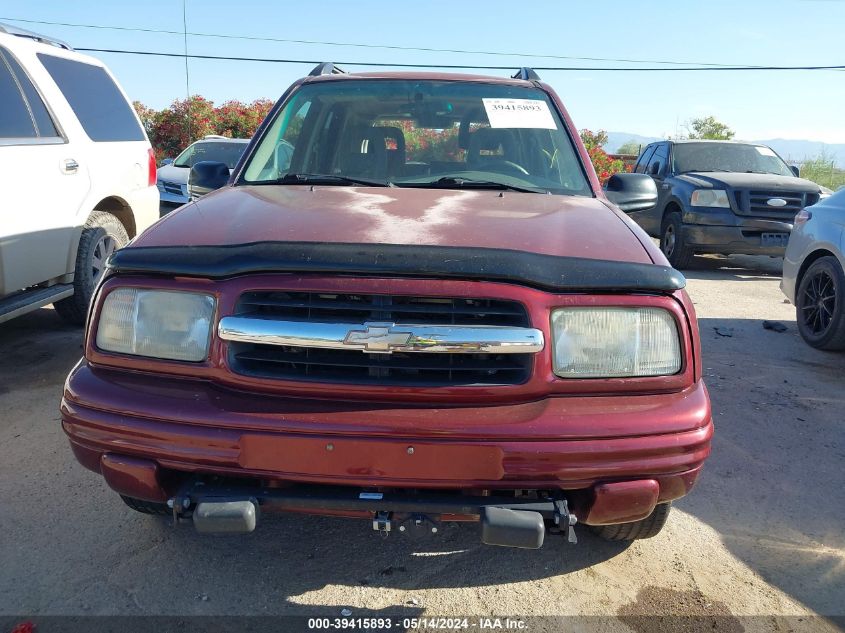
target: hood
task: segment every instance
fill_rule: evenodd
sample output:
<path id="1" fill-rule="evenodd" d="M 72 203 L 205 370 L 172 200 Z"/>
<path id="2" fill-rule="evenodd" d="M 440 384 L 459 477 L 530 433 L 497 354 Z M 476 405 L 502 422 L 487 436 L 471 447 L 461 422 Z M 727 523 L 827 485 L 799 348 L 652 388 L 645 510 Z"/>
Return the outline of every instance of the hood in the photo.
<path id="1" fill-rule="evenodd" d="M 808 180 L 791 176 L 781 176 L 773 174 L 767 174 L 732 172 L 689 172 L 676 177 L 699 187 L 713 187 L 718 188 L 724 185 L 734 189 L 742 189 L 810 193 L 819 193 L 820 189 L 819 185 Z"/>
<path id="2" fill-rule="evenodd" d="M 187 184 L 190 172 L 190 169 L 186 167 L 177 167 L 171 164 L 157 168 L 157 178 L 158 180 L 181 184 Z"/>
<path id="3" fill-rule="evenodd" d="M 601 201 L 594 198 L 496 191 L 314 186 L 240 186 L 224 188 L 172 212 L 133 241 L 130 247 L 187 246 L 224 246 L 262 242 L 298 242 L 421 245 L 509 249 L 531 253 L 650 264 L 653 260 L 624 220 Z"/>

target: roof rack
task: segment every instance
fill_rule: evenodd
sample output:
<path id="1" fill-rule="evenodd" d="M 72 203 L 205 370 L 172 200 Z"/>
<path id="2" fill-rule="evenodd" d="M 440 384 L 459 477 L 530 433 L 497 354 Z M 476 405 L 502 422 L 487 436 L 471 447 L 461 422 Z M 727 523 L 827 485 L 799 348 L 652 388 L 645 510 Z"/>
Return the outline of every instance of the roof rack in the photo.
<path id="1" fill-rule="evenodd" d="M 528 67 L 523 67 L 515 74 L 511 78 L 524 80 L 531 81 L 539 81 L 540 79 L 539 75 L 532 69 Z"/>
<path id="2" fill-rule="evenodd" d="M 338 74 L 345 74 L 347 73 L 330 62 L 324 62 L 317 65 L 309 74 L 309 76 L 316 76 Z"/>
<path id="3" fill-rule="evenodd" d="M 4 33 L 15 36 L 27 38 L 43 43 L 51 45 L 68 50 L 73 50 L 73 48 L 62 40 L 39 34 L 4 23 L 0 23 L 0 33 Z"/>

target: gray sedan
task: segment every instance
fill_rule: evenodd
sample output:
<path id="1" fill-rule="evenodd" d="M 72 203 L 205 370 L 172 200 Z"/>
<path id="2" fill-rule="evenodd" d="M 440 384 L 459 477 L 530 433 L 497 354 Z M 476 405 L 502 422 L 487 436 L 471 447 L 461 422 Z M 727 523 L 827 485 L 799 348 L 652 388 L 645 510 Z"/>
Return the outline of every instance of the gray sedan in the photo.
<path id="1" fill-rule="evenodd" d="M 221 136 L 210 135 L 188 146 L 175 160 L 165 159 L 157 172 L 157 186 L 159 190 L 161 202 L 174 205 L 181 205 L 190 201 L 188 190 L 188 180 L 191 167 L 197 162 L 204 161 L 215 161 L 225 163 L 231 172 L 249 142 L 249 139 L 233 139 Z"/>
<path id="2" fill-rule="evenodd" d="M 809 345 L 824 350 L 845 350 L 845 256 L 845 189 L 800 212 L 796 217 L 785 255 L 781 288 L 788 298 L 796 307 L 796 320 L 800 334 Z"/>

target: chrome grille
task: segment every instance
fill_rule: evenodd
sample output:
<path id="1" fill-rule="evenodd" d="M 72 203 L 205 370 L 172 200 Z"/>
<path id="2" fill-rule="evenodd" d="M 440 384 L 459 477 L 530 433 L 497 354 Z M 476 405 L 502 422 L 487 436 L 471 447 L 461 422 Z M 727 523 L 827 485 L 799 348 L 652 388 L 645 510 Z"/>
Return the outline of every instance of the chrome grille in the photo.
<path id="1" fill-rule="evenodd" d="M 414 352 L 372 353 L 368 351 L 229 341 L 229 366 L 237 373 L 266 378 L 359 384 L 424 386 L 487 385 L 520 384 L 529 379 L 534 353 L 488 353 Z M 286 322 L 349 324 L 380 322 L 434 326 L 529 328 L 529 318 L 523 305 L 517 302 L 497 299 L 451 298 L 396 295 L 313 293 L 306 292 L 260 291 L 242 294 L 236 308 L 236 316 L 252 319 Z"/>
<path id="2" fill-rule="evenodd" d="M 175 195 L 182 196 L 186 195 L 182 188 L 180 184 L 167 181 L 160 181 L 161 187 L 166 193 Z"/>
<path id="3" fill-rule="evenodd" d="M 805 207 L 817 203 L 820 195 L 813 193 L 792 192 L 771 190 L 750 190 L 736 193 L 737 201 L 740 212 L 745 215 L 785 221 L 791 221 L 798 212 Z M 779 207 L 769 206 L 768 201 L 774 199 L 780 199 L 785 201 L 786 205 Z"/>

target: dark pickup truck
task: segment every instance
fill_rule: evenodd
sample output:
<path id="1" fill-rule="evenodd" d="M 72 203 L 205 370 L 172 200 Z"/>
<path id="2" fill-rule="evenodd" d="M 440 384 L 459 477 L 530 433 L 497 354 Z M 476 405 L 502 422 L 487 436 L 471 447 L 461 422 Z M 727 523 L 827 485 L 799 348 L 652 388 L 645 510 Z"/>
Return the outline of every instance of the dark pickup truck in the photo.
<path id="1" fill-rule="evenodd" d="M 696 253 L 745 254 L 780 256 L 784 254 L 795 216 L 801 209 L 820 201 L 820 185 L 798 177 L 798 168 L 791 168 L 771 149 L 763 145 L 724 141 L 677 140 L 652 143 L 639 156 L 634 171 L 651 175 L 656 181 L 660 199 L 655 207 L 630 213 L 631 217 L 651 235 L 660 238 L 661 249 L 675 268 L 689 267 Z"/>

